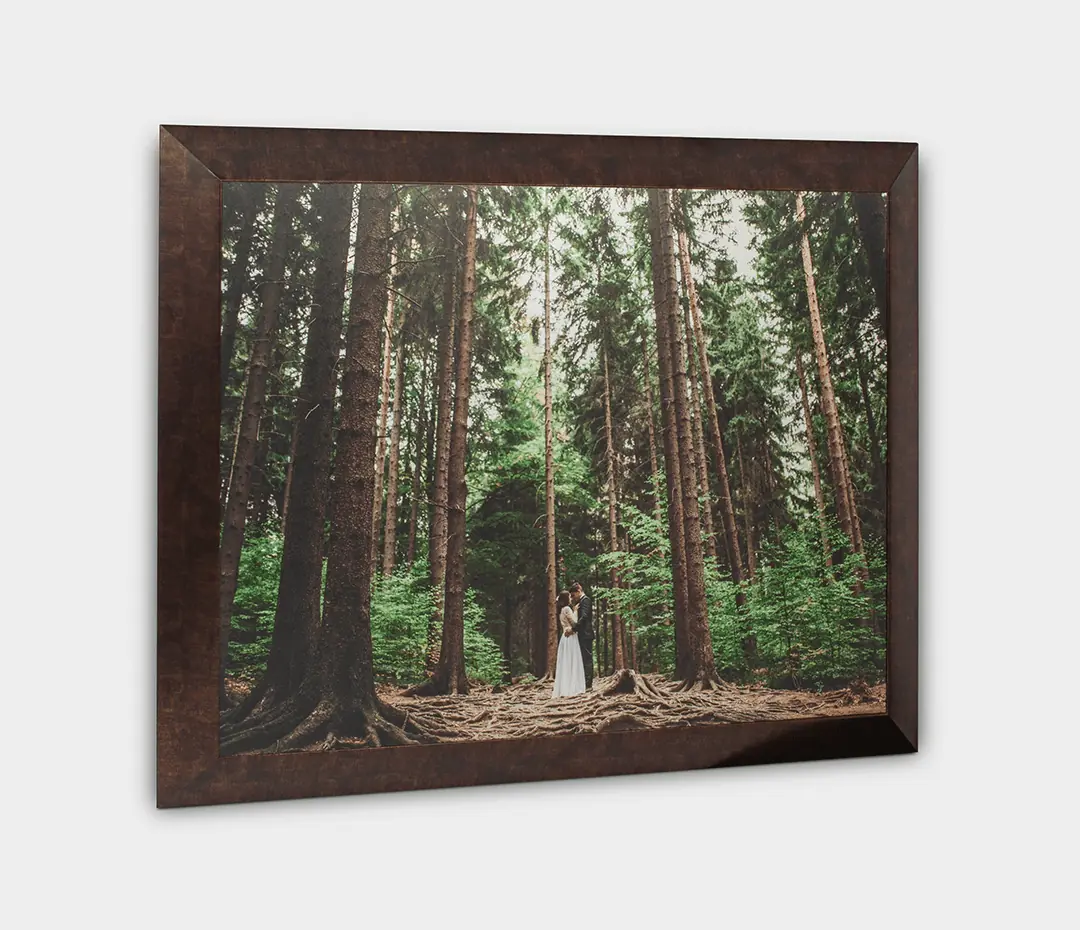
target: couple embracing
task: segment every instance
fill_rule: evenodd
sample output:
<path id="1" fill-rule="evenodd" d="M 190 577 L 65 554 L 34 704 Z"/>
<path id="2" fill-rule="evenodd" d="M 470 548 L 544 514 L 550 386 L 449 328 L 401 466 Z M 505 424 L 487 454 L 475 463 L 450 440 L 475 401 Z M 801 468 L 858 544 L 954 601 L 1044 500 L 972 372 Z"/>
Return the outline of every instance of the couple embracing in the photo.
<path id="1" fill-rule="evenodd" d="M 558 647 L 553 697 L 569 696 L 581 693 L 592 687 L 593 673 L 592 643 L 594 637 L 591 600 L 583 591 L 580 583 L 576 582 L 568 590 L 559 594 L 556 604 L 558 621 L 562 634 Z"/>

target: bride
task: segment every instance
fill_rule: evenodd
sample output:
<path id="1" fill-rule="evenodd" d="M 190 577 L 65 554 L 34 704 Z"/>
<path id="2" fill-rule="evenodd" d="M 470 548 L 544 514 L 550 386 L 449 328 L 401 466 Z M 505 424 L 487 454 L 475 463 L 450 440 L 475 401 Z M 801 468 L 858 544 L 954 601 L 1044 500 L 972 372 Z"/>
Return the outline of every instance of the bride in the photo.
<path id="1" fill-rule="evenodd" d="M 568 592 L 561 592 L 556 603 L 558 618 L 562 633 L 558 647 L 553 697 L 572 696 L 585 691 L 585 675 L 582 654 L 577 634 L 574 629 L 577 621 L 577 615 L 570 603 L 570 596 Z"/>

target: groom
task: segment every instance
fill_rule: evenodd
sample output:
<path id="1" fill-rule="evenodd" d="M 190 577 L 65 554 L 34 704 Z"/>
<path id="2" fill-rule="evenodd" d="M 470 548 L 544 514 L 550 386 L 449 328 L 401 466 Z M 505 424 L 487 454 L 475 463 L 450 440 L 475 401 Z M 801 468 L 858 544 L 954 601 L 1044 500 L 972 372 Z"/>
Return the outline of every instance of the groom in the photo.
<path id="1" fill-rule="evenodd" d="M 571 602 L 577 613 L 577 620 L 573 628 L 577 633 L 583 661 L 586 683 L 586 690 L 591 689 L 593 680 L 593 656 L 592 652 L 594 636 L 591 599 L 584 593 L 581 584 L 575 581 L 570 587 L 570 594 Z"/>

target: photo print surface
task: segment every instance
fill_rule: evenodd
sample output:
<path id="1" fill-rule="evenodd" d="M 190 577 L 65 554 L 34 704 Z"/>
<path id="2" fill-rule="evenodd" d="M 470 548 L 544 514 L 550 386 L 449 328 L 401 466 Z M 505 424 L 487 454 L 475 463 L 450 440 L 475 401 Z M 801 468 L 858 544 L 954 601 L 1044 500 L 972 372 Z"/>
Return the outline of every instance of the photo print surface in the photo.
<path id="1" fill-rule="evenodd" d="M 886 195 L 873 193 L 226 182 L 223 186 L 220 472 L 221 754 L 306 751 L 534 737 L 885 712 L 886 600 Z"/>

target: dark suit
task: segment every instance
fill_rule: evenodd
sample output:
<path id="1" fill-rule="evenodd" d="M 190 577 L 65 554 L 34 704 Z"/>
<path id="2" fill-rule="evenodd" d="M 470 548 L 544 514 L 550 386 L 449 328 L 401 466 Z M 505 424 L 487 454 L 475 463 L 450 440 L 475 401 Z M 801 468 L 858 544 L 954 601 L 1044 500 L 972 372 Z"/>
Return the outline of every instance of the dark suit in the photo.
<path id="1" fill-rule="evenodd" d="M 583 595 L 577 606 L 577 619 L 574 628 L 577 633 L 583 661 L 586 681 L 586 688 L 591 688 L 594 674 L 593 663 L 593 648 L 594 632 L 591 600 L 587 595 Z"/>

